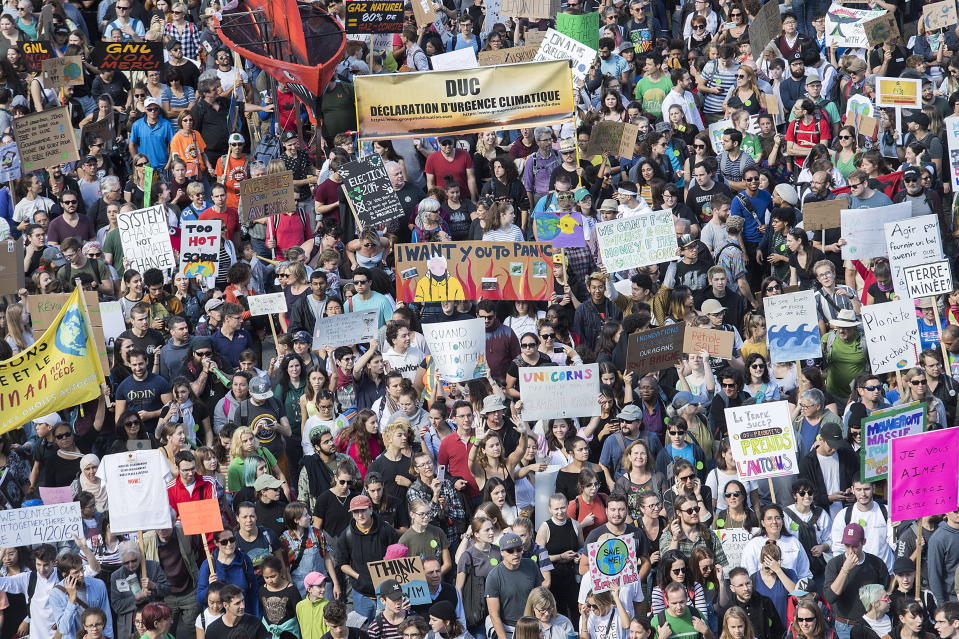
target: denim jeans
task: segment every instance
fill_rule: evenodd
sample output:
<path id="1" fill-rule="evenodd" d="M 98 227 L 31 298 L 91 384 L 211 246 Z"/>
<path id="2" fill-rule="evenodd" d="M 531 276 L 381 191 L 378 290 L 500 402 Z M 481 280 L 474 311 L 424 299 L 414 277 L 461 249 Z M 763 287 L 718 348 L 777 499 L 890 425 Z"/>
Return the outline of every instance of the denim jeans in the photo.
<path id="1" fill-rule="evenodd" d="M 363 595 L 354 589 L 352 595 L 354 611 L 358 614 L 364 616 L 368 620 L 372 620 L 375 615 L 376 603 L 375 599 Z"/>
<path id="2" fill-rule="evenodd" d="M 845 623 L 838 620 L 836 620 L 834 624 L 834 628 L 836 639 L 850 639 L 851 632 L 854 626 Z"/>

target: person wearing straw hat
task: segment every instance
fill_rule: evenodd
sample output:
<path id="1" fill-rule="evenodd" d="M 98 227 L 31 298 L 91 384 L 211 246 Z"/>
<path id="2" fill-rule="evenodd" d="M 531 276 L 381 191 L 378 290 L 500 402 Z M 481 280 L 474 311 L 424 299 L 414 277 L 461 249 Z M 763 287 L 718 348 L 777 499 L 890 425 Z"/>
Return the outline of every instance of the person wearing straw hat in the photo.
<path id="1" fill-rule="evenodd" d="M 869 371 L 868 354 L 859 329 L 860 320 L 852 309 L 843 309 L 829 322 L 832 329 L 823 336 L 822 345 L 826 371 L 826 390 L 839 398 L 847 398 L 850 393 L 850 385 L 856 376 Z"/>

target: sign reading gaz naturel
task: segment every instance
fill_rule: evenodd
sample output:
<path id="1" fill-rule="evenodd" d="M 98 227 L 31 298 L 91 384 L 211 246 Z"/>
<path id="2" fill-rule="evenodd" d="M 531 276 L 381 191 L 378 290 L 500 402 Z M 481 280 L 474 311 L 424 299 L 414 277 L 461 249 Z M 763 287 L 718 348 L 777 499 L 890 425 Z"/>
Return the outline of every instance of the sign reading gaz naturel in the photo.
<path id="1" fill-rule="evenodd" d="M 383 1 L 349 0 L 345 3 L 346 19 L 345 30 L 347 34 L 393 33 L 400 33 L 404 25 L 403 1 Z"/>
<path id="2" fill-rule="evenodd" d="M 452 134 L 502 129 L 508 123 L 510 128 L 550 125 L 571 119 L 574 107 L 569 64 L 564 60 L 449 71 L 357 76 L 355 83 L 358 129 L 362 139 L 414 137 L 444 133 Z"/>
<path id="3" fill-rule="evenodd" d="M 796 441 L 790 418 L 788 402 L 778 401 L 761 404 L 726 408 L 725 413 L 731 445 L 731 449 L 740 478 L 744 480 L 752 480 L 797 474 L 798 470 L 796 455 Z"/>

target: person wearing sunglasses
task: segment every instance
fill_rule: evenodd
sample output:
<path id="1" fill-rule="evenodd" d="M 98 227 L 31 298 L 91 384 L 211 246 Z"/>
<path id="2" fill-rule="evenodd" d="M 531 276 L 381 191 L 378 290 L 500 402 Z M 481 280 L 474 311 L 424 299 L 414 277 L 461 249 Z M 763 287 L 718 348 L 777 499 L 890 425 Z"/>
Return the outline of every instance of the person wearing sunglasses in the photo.
<path id="1" fill-rule="evenodd" d="M 202 561 L 197 579 L 197 601 L 205 601 L 207 590 L 211 581 L 211 562 L 215 571 L 215 580 L 224 582 L 231 585 L 221 591 L 221 597 L 226 607 L 226 613 L 219 621 L 232 621 L 236 618 L 230 614 L 231 608 L 241 617 L 245 611 L 256 616 L 260 615 L 258 594 L 260 582 L 254 571 L 252 560 L 245 552 L 241 552 L 238 545 L 238 532 L 230 528 L 212 534 L 215 548 L 212 552 L 213 561 Z M 213 632 L 215 621 L 207 630 L 206 636 L 212 639 L 217 635 Z M 245 505 L 252 511 L 252 504 L 245 502 L 240 506 L 241 512 Z M 258 636 L 255 631 L 251 636 Z"/>
<path id="2" fill-rule="evenodd" d="M 923 171 L 927 169 L 925 165 L 921 167 L 911 166 L 905 169 L 903 176 L 905 188 L 897 192 L 893 199 L 893 203 L 907 202 L 911 203 L 913 216 L 935 214 L 942 209 L 942 198 L 935 190 L 924 185 L 921 179 Z M 906 147 L 911 149 L 913 145 Z"/>
<path id="3" fill-rule="evenodd" d="M 793 504 L 783 507 L 786 528 L 793 532 L 805 551 L 809 561 L 809 569 L 813 576 L 812 587 L 807 589 L 817 592 L 822 592 L 823 580 L 827 554 L 831 548 L 831 525 L 829 509 L 817 504 L 817 495 L 815 487 L 809 479 L 801 478 L 793 483 L 791 493 L 794 500 Z"/>
<path id="4" fill-rule="evenodd" d="M 727 558 L 717 535 L 700 519 L 703 512 L 709 517 L 709 512 L 701 497 L 704 486 L 698 494 L 691 488 L 696 478 L 691 465 L 683 460 L 675 463 L 676 466 L 684 465 L 685 469 L 683 483 L 691 487 L 678 495 L 671 504 L 669 528 L 663 531 L 659 541 L 659 550 L 663 553 L 668 550 L 678 550 L 688 556 L 695 547 L 704 546 L 710 549 L 715 555 L 717 564 L 726 566 Z M 691 475 L 694 479 L 684 479 Z"/>
<path id="5" fill-rule="evenodd" d="M 523 541 L 516 533 L 508 532 L 501 537 L 499 547 L 503 559 L 490 572 L 486 579 L 486 600 L 489 614 L 486 625 L 488 637 L 499 639 L 510 639 L 518 621 L 523 616 L 528 595 L 532 590 L 542 584 L 543 577 L 535 561 L 522 556 Z M 629 625 L 627 617 L 624 625 Z"/>
<path id="6" fill-rule="evenodd" d="M 650 610 L 654 616 L 667 609 L 666 587 L 671 583 L 679 583 L 684 586 L 691 599 L 691 605 L 706 619 L 708 612 L 703 584 L 695 581 L 689 568 L 688 556 L 677 550 L 667 550 L 662 553 L 656 569 L 656 584 L 652 589 L 650 595 Z"/>

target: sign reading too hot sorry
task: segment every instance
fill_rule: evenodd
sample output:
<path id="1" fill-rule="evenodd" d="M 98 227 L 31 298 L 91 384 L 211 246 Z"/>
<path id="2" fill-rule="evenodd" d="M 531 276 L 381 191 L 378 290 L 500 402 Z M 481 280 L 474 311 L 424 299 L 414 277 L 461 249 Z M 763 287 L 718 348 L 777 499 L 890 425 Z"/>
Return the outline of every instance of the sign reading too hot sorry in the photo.
<path id="1" fill-rule="evenodd" d="M 751 480 L 791 475 L 797 473 L 796 442 L 789 414 L 788 401 L 779 401 L 755 405 L 726 408 L 725 413 L 731 444 L 731 449 L 740 479 Z"/>

